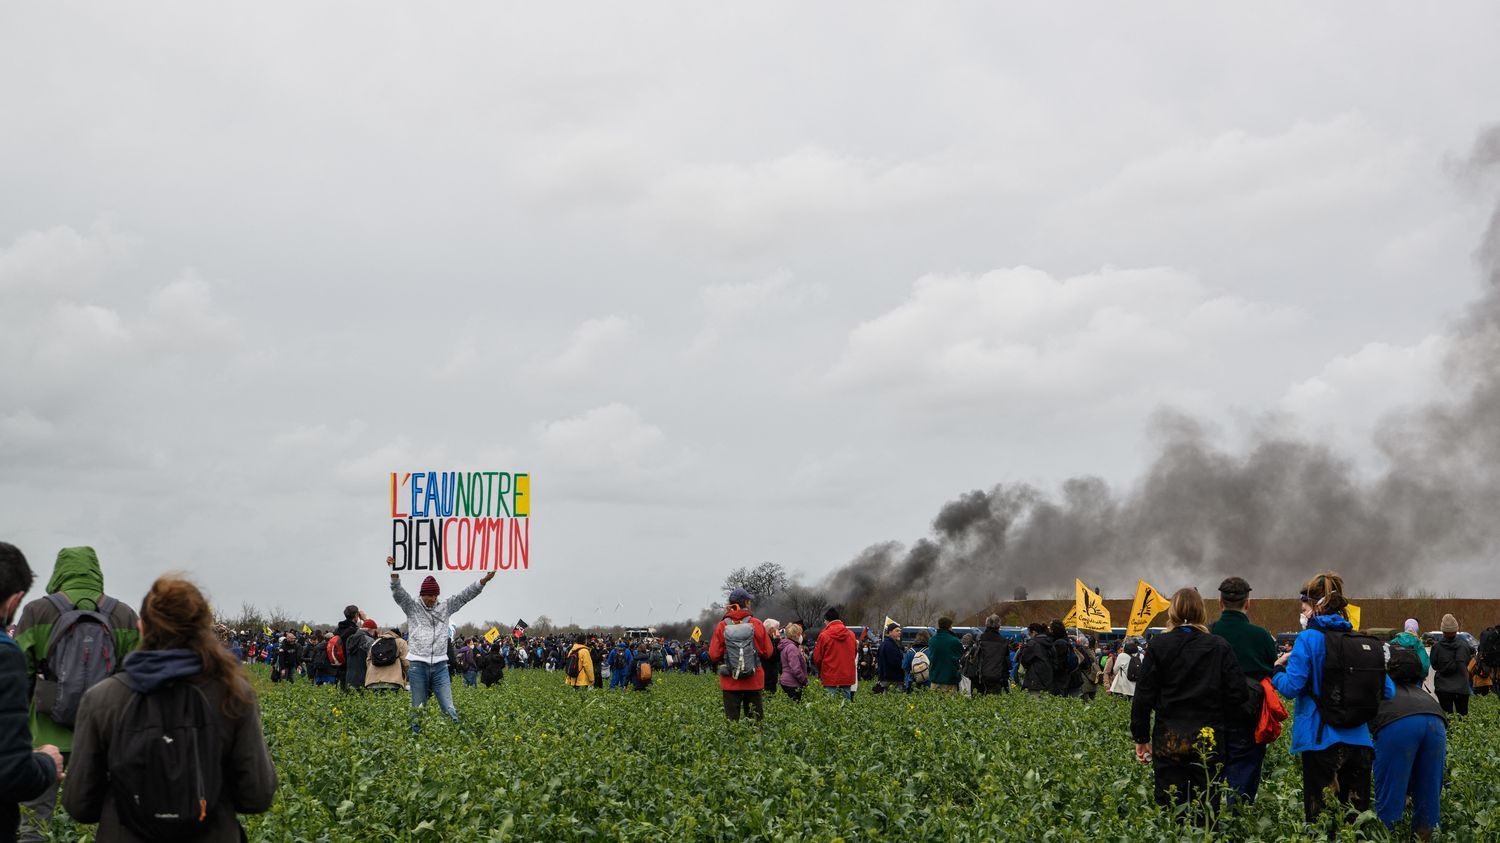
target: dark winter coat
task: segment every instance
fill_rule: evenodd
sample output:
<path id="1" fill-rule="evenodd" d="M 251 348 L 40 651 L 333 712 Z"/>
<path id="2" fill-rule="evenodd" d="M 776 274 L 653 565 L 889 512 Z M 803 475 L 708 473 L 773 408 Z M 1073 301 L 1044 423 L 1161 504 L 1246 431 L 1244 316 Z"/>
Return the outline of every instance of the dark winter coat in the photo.
<path id="1" fill-rule="evenodd" d="M 75 822 L 98 823 L 97 839 L 111 841 L 138 841 L 143 840 L 121 824 L 108 782 L 110 745 L 121 715 L 134 692 L 126 680 L 133 672 L 133 662 L 140 662 L 144 653 L 135 653 L 126 662 L 123 670 L 88 690 L 82 699 L 75 728 L 73 749 L 61 802 Z M 201 840 L 230 842 L 244 839 L 236 813 L 260 813 L 270 809 L 277 787 L 277 778 L 263 734 L 259 707 L 251 690 L 249 707 L 234 718 L 224 716 L 221 706 L 225 692 L 218 682 L 203 682 L 201 687 L 207 697 L 222 751 L 223 786 L 219 800 L 209 807 L 210 825 Z"/>
<path id="2" fill-rule="evenodd" d="M 978 665 L 979 675 L 982 680 L 993 682 L 1008 679 L 1010 672 L 1010 642 L 996 630 L 988 628 L 980 635 L 977 645 L 978 649 Z"/>
<path id="3" fill-rule="evenodd" d="M 1440 693 L 1467 695 L 1472 693 L 1468 672 L 1468 665 L 1474 654 L 1474 648 L 1464 639 L 1458 636 L 1451 640 L 1441 637 L 1433 644 L 1430 655 L 1431 666 L 1434 672 L 1434 690 Z"/>
<path id="4" fill-rule="evenodd" d="M 28 723 L 28 680 L 25 659 L 18 645 L 0 628 L 0 840 L 16 840 L 19 817 L 18 803 L 41 795 L 55 779 L 56 773 L 53 763 L 47 755 L 33 752 L 31 732 Z"/>
<path id="5" fill-rule="evenodd" d="M 905 674 L 902 668 L 903 650 L 900 644 L 887 636 L 882 639 L 877 652 L 877 677 L 881 682 L 896 683 L 903 683 Z"/>
<path id="6" fill-rule="evenodd" d="M 1156 636 L 1141 664 L 1131 711 L 1131 733 L 1136 744 L 1154 740 L 1153 753 L 1169 761 L 1181 761 L 1182 738 L 1191 746 L 1202 727 L 1221 729 L 1248 697 L 1248 687 L 1234 651 L 1225 639 L 1185 625 Z"/>
<path id="7" fill-rule="evenodd" d="M 1049 691 L 1053 688 L 1054 670 L 1054 652 L 1052 639 L 1044 634 L 1037 634 L 1027 639 L 1020 653 L 1020 665 L 1024 672 L 1023 687 L 1029 691 Z"/>
<path id="8" fill-rule="evenodd" d="M 356 629 L 345 640 L 346 681 L 349 686 L 359 688 L 364 686 L 367 673 L 367 662 L 369 650 L 373 643 L 374 638 L 366 629 Z"/>

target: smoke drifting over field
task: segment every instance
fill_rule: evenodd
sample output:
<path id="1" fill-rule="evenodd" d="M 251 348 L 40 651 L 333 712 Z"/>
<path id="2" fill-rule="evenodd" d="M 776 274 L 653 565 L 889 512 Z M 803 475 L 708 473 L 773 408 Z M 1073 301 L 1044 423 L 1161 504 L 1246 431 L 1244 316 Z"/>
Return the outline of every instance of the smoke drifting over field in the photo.
<path id="1" fill-rule="evenodd" d="M 1184 415 L 1161 411 L 1150 426 L 1158 454 L 1145 474 L 1123 492 L 1092 476 L 1069 479 L 1054 494 L 1022 483 L 968 492 L 944 505 L 933 520 L 933 534 L 908 548 L 894 542 L 873 545 L 827 579 L 825 587 L 834 600 L 853 605 L 887 605 L 902 594 L 925 593 L 940 606 L 971 609 L 1018 586 L 1036 592 L 1069 585 L 1075 576 L 1120 595 L 1143 575 L 1165 590 L 1187 584 L 1210 586 L 1231 572 L 1251 579 L 1259 593 L 1294 593 L 1306 576 L 1323 567 L 1341 571 L 1354 594 L 1431 584 L 1435 571 L 1472 569 L 1481 560 L 1500 560 L 1500 249 L 1500 211 L 1495 208 L 1477 254 L 1483 293 L 1455 325 L 1445 366 L 1450 398 L 1382 419 L 1375 441 L 1385 469 L 1373 477 L 1357 471 L 1351 459 L 1320 442 L 1263 431 L 1242 453 L 1215 446 L 1201 423 Z M 1464 172 L 1476 181 L 1500 171 L 1500 126 L 1481 134 Z"/>

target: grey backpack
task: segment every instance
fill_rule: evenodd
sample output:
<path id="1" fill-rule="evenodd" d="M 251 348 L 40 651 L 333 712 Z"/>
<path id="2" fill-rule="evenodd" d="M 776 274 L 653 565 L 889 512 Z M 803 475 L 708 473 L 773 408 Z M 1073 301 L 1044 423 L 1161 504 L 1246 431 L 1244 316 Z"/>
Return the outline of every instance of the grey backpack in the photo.
<path id="1" fill-rule="evenodd" d="M 724 633 L 725 647 L 725 658 L 719 669 L 720 674 L 731 679 L 744 679 L 753 676 L 761 661 L 755 648 L 755 627 L 748 617 L 741 621 L 726 620 Z"/>
<path id="2" fill-rule="evenodd" d="M 61 592 L 46 597 L 60 611 L 48 641 L 46 656 L 39 665 L 39 676 L 36 685 L 36 708 L 58 724 L 70 727 L 74 724 L 80 702 L 85 692 L 112 674 L 116 670 L 115 641 L 109 618 L 118 603 L 111 597 L 100 595 L 94 611 L 79 609 Z"/>

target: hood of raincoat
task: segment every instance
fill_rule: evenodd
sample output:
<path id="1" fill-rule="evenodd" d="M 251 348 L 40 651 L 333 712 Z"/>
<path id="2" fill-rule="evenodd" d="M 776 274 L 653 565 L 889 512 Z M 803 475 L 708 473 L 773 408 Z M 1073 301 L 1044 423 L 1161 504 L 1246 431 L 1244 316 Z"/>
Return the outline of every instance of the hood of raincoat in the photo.
<path id="1" fill-rule="evenodd" d="M 103 579 L 96 552 L 92 547 L 65 547 L 58 552 L 55 568 L 47 586 L 47 593 L 65 592 L 75 606 L 87 601 L 94 607 L 104 590 Z"/>

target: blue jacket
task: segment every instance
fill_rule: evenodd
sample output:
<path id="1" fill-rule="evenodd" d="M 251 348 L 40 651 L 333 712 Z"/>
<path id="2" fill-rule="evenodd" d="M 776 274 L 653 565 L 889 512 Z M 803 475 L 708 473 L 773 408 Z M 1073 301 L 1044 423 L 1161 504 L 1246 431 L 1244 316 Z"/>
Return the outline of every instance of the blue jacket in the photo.
<path id="1" fill-rule="evenodd" d="M 41 795 L 55 780 L 55 768 L 48 756 L 33 751 L 31 730 L 28 724 L 29 684 L 25 658 L 17 644 L 0 627 L 0 839 L 15 840 L 19 818 L 18 803 Z"/>
<path id="2" fill-rule="evenodd" d="M 629 674 L 635 660 L 635 655 L 633 651 L 627 647 L 620 645 L 614 648 L 614 651 L 621 653 L 624 657 L 624 667 L 619 669 L 610 667 L 611 673 L 618 673 Z M 612 652 L 608 658 L 611 665 L 613 664 L 613 659 L 614 653 Z"/>
<path id="3" fill-rule="evenodd" d="M 1293 723 L 1291 737 L 1291 750 L 1293 754 L 1324 749 L 1339 743 L 1357 746 L 1374 747 L 1368 725 L 1340 728 L 1324 725 L 1314 697 L 1321 691 L 1321 680 L 1326 653 L 1324 631 L 1352 630 L 1349 621 L 1339 615 L 1318 615 L 1310 619 L 1307 628 L 1297 636 L 1285 670 L 1273 675 L 1272 684 L 1281 695 L 1294 701 Z M 1388 676 L 1382 698 L 1391 699 L 1396 689 Z"/>
<path id="4" fill-rule="evenodd" d="M 913 649 L 906 651 L 902 658 L 902 668 L 904 675 L 904 684 L 908 687 L 927 688 L 932 685 L 931 674 L 931 667 L 929 663 L 929 678 L 923 682 L 917 683 L 912 675 L 912 666 L 917 649 Z"/>

